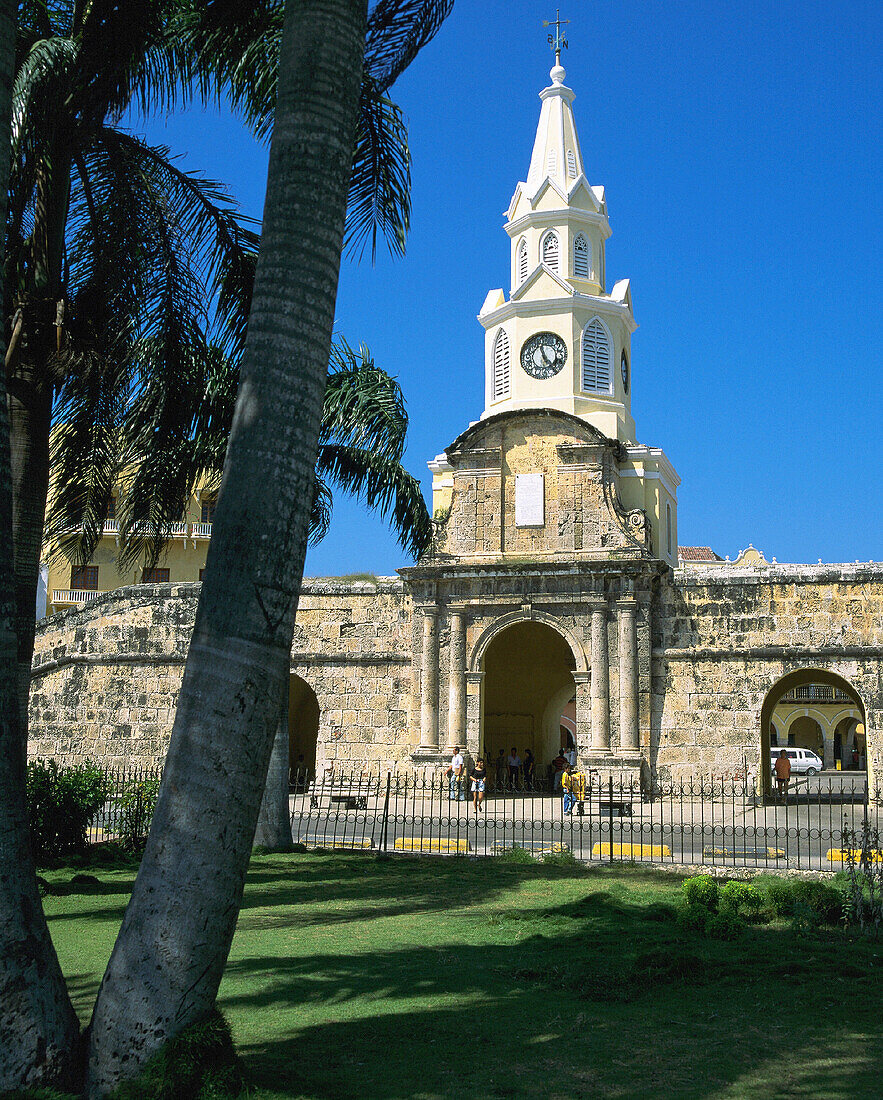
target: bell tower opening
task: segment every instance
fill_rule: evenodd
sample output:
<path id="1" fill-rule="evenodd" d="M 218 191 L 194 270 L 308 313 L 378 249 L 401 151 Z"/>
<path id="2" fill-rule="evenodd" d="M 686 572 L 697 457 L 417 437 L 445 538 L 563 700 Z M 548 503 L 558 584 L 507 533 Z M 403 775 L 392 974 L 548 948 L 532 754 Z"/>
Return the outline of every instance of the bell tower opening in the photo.
<path id="1" fill-rule="evenodd" d="M 542 622 L 522 621 L 507 627 L 491 641 L 484 656 L 484 674 L 482 728 L 482 746 L 488 763 L 492 768 L 501 750 L 507 756 L 514 745 L 522 758 L 529 747 L 536 758 L 536 774 L 541 777 L 561 746 L 563 715 L 569 719 L 575 690 L 573 674 L 576 662 L 569 645 L 557 631 Z"/>

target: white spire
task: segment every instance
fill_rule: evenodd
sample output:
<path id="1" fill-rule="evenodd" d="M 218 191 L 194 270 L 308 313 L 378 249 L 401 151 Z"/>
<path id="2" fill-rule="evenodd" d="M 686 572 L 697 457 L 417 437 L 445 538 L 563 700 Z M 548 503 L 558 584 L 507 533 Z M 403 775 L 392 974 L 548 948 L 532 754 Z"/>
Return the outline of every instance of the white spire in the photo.
<path id="1" fill-rule="evenodd" d="M 566 195 L 585 171 L 571 105 L 574 98 L 574 92 L 563 84 L 566 72 L 557 60 L 550 72 L 552 84 L 541 91 L 542 107 L 526 183 L 528 192 L 533 193 L 547 177 Z"/>

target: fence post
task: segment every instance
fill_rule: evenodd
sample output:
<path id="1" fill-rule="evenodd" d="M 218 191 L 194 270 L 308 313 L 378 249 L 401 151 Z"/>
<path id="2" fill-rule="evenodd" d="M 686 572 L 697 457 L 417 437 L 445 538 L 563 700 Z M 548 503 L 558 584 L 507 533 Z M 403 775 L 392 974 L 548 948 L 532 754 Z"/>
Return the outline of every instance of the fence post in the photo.
<path id="1" fill-rule="evenodd" d="M 609 805 L 608 809 L 609 817 L 609 861 L 612 865 L 614 861 L 613 828 L 613 777 L 611 772 L 608 778 L 608 789 Z"/>
<path id="2" fill-rule="evenodd" d="M 391 783 L 391 774 L 388 770 L 387 775 L 385 797 L 383 810 L 380 843 L 380 850 L 386 852 L 387 846 L 388 810 L 389 806 Z"/>

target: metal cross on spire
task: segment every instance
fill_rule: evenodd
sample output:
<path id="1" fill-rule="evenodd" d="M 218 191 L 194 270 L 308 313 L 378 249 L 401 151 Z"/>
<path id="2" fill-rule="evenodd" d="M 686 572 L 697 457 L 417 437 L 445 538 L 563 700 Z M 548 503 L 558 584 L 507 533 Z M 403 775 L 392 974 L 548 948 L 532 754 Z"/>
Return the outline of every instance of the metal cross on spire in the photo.
<path id="1" fill-rule="evenodd" d="M 568 43 L 566 39 L 562 34 L 562 26 L 570 23 L 570 19 L 562 20 L 560 18 L 560 9 L 556 9 L 556 21 L 543 21 L 543 27 L 555 26 L 555 34 L 550 33 L 547 38 L 550 48 L 554 51 L 556 59 L 556 65 L 560 65 L 560 56 L 562 48 L 568 48 Z"/>

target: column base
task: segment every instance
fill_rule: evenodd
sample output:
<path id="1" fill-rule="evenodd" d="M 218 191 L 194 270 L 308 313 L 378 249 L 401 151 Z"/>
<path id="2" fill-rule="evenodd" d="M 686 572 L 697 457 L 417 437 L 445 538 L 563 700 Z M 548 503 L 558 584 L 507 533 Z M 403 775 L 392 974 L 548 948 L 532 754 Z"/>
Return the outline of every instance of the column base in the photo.
<path id="1" fill-rule="evenodd" d="M 415 767 L 431 767 L 445 765 L 449 764 L 452 753 L 451 750 L 443 749 L 433 746 L 418 746 L 411 754 L 411 759 Z"/>

